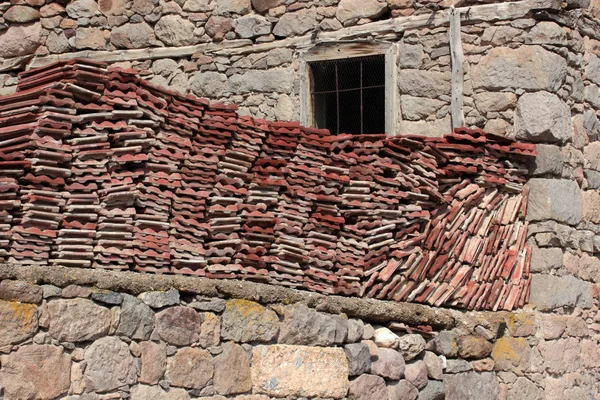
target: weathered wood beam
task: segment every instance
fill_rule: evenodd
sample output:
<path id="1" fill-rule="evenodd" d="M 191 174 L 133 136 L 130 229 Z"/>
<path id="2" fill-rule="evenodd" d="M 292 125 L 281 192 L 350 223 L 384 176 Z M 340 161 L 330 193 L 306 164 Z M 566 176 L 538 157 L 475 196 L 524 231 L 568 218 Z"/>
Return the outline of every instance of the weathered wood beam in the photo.
<path id="1" fill-rule="evenodd" d="M 461 127 L 465 125 L 463 109 L 463 82 L 464 78 L 463 67 L 464 56 L 462 47 L 461 34 L 461 19 L 458 10 L 453 7 L 450 10 L 449 22 L 450 21 L 449 35 L 451 62 L 451 109 L 452 127 L 453 129 Z"/>
<path id="2" fill-rule="evenodd" d="M 208 43 L 191 46 L 120 50 L 110 51 L 83 51 L 53 55 L 36 57 L 30 62 L 32 55 L 7 59 L 0 61 L 0 72 L 22 69 L 25 65 L 30 68 L 43 66 L 53 62 L 81 57 L 98 61 L 113 62 L 168 58 L 177 58 L 186 57 L 196 53 L 204 53 L 227 56 L 263 52 L 278 48 L 290 47 L 295 48 L 309 47 L 316 43 L 329 41 L 348 40 L 359 38 L 380 38 L 385 35 L 398 34 L 411 29 L 432 28 L 449 25 L 449 11 L 447 9 L 427 14 L 394 18 L 341 29 L 336 31 L 320 33 L 315 41 L 312 34 L 284 39 L 262 44 L 253 44 L 248 40 L 236 40 L 219 43 Z M 560 9 L 561 5 L 560 0 L 525 0 L 521 1 L 456 8 L 456 12 L 460 15 L 461 24 L 509 20 L 523 17 L 535 10 L 545 10 Z"/>

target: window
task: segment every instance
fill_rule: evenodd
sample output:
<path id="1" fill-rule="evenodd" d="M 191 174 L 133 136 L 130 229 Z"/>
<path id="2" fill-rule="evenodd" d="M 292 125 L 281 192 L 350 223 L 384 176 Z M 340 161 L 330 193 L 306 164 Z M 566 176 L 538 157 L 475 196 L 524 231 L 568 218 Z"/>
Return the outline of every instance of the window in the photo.
<path id="1" fill-rule="evenodd" d="M 300 90 L 301 110 L 301 121 L 304 125 L 329 129 L 331 133 L 372 134 L 383 133 L 394 134 L 397 115 L 396 100 L 396 48 L 394 44 L 369 41 L 368 42 L 334 43 L 319 44 L 301 55 L 300 61 L 301 85 Z"/>
<path id="2" fill-rule="evenodd" d="M 309 63 L 312 83 L 312 98 L 314 125 L 318 128 L 327 128 L 333 133 L 371 134 L 385 132 L 385 58 L 382 54 L 374 56 L 315 62 Z"/>

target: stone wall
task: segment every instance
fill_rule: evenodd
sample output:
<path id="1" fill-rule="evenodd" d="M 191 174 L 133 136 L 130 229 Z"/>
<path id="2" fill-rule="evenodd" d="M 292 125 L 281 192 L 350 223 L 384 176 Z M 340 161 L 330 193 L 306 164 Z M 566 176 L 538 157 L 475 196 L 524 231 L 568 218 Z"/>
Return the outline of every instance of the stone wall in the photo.
<path id="1" fill-rule="evenodd" d="M 189 56 L 158 59 L 150 54 L 135 61 L 118 62 L 114 64 L 139 69 L 143 77 L 159 85 L 217 100 L 239 105 L 241 113 L 267 119 L 300 120 L 300 59 L 307 46 L 297 48 L 285 40 L 307 35 L 338 31 L 343 27 L 350 27 L 388 18 L 427 13 L 445 6 L 436 2 L 328 0 L 299 2 L 274 0 L 179 1 L 125 0 L 77 0 L 69 2 L 44 4 L 43 0 L 31 0 L 22 5 L 0 4 L 0 57 L 7 58 L 35 54 L 39 56 L 62 54 L 92 55 L 107 50 L 158 48 L 205 44 L 217 45 Z M 576 139 L 582 140 L 580 132 L 593 126 L 593 113 L 600 107 L 598 53 L 597 34 L 542 19 L 551 17 L 531 12 L 527 17 L 490 23 L 469 23 L 462 26 L 465 78 L 464 94 L 466 126 L 484 128 L 491 132 L 565 143 L 571 126 L 569 119 L 574 118 Z M 386 35 L 378 39 L 397 47 L 397 116 L 396 133 L 437 135 L 450 130 L 450 54 L 447 25 L 433 28 L 407 30 L 399 35 Z M 558 12 L 571 19 L 583 10 L 590 19 L 599 13 L 596 2 L 572 4 L 568 7 L 580 9 Z M 0 74 L 0 95 L 14 91 L 16 71 Z M 250 48 L 252 44 L 273 44 L 282 43 L 282 47 Z M 244 45 L 244 50 L 230 53 L 221 50 Z M 545 110 L 544 117 L 535 117 L 539 110 Z"/>
<path id="2" fill-rule="evenodd" d="M 517 313 L 451 313 L 453 322 L 442 331 L 429 325 L 412 326 L 400 318 L 381 325 L 367 319 L 350 318 L 345 314 L 332 314 L 307 306 L 310 302 L 264 304 L 231 296 L 212 297 L 176 290 L 136 292 L 128 293 L 77 285 L 34 284 L 15 280 L 2 280 L 0 285 L 0 397 L 7 400 L 27 398 L 46 399 L 62 398 L 69 399 L 220 399 L 230 398 L 249 400 L 316 398 L 325 399 L 446 399 L 450 400 L 525 399 L 594 399 L 598 390 L 600 359 L 596 333 L 590 328 L 594 314 L 579 309 L 571 315 L 546 315 L 530 310 Z M 432 310 L 418 305 L 424 313 Z"/>

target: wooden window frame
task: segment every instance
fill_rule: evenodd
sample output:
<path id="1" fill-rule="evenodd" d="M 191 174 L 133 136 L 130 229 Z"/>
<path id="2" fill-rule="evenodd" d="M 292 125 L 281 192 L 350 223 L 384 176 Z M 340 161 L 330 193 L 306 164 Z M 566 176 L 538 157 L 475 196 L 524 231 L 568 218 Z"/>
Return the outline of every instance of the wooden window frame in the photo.
<path id="1" fill-rule="evenodd" d="M 314 127 L 313 104 L 312 94 L 313 86 L 311 78 L 309 63 L 313 62 L 344 59 L 377 55 L 385 55 L 385 133 L 390 136 L 396 135 L 397 115 L 398 111 L 397 102 L 397 44 L 386 42 L 362 41 L 353 41 L 351 42 L 341 42 L 321 43 L 300 54 L 299 61 L 300 83 L 300 121 L 305 126 Z"/>

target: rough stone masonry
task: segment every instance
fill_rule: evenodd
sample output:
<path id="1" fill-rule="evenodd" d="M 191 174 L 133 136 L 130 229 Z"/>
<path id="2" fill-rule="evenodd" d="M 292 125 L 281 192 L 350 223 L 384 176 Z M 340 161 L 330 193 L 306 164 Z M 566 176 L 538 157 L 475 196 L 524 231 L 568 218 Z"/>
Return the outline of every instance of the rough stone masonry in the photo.
<path id="1" fill-rule="evenodd" d="M 600 249 L 600 171 L 599 152 L 600 68 L 599 5 L 597 1 L 566 1 L 562 7 L 530 10 L 517 17 L 471 20 L 463 14 L 461 36 L 464 59 L 464 111 L 466 126 L 538 143 L 538 157 L 530 167 L 529 244 L 532 248 L 532 281 L 530 305 L 518 313 L 461 313 L 426 307 L 427 315 L 453 313 L 458 325 L 427 330 L 419 325 L 435 326 L 434 321 L 409 321 L 398 312 L 394 321 L 387 320 L 372 307 L 372 316 L 362 315 L 363 335 L 350 336 L 350 320 L 345 344 L 317 345 L 317 338 L 280 342 L 286 312 L 261 303 L 260 290 L 248 290 L 243 297 L 276 314 L 278 333 L 267 342 L 244 343 L 243 337 L 223 337 L 225 309 L 193 309 L 194 301 L 215 304 L 237 298 L 227 284 L 197 300 L 189 283 L 176 303 L 154 309 L 135 296 L 155 289 L 134 290 L 143 282 L 166 278 L 112 279 L 117 287 L 89 272 L 44 277 L 44 270 L 0 268 L 3 280 L 1 387 L 4 398 L 76 398 L 193 398 L 222 396 L 265 399 L 277 390 L 295 390 L 297 382 L 279 381 L 281 372 L 271 360 L 278 359 L 288 368 L 292 345 L 300 347 L 302 361 L 315 349 L 345 350 L 346 365 L 339 351 L 323 352 L 323 357 L 337 357 L 339 370 L 327 370 L 332 389 L 348 386 L 347 397 L 366 398 L 365 389 L 381 398 L 434 398 L 477 399 L 598 399 L 598 370 Z M 28 0 L 0 4 L 0 93 L 14 93 L 18 73 L 35 54 L 37 63 L 82 52 L 121 67 L 135 67 L 149 81 L 184 92 L 240 105 L 240 112 L 260 118 L 297 121 L 300 117 L 302 48 L 294 47 L 293 41 L 331 33 L 373 22 L 424 16 L 435 25 L 448 6 L 445 2 L 353 0 L 279 1 L 166 1 L 134 0 L 49 2 Z M 396 133 L 439 134 L 450 131 L 451 67 L 447 25 L 409 27 L 395 35 L 393 30 L 377 38 L 396 47 Z M 219 394 L 215 358 L 224 354 L 237 360 L 240 353 L 250 359 L 244 394 Z M 170 343 L 158 334 L 158 313 L 176 308 L 184 314 L 201 327 L 191 346 Z M 50 304 L 55 309 L 69 308 L 64 322 L 73 323 L 87 306 L 97 314 L 92 330 L 80 330 L 91 338 L 79 343 L 65 324 L 51 326 Z M 410 360 L 395 336 L 381 330 L 377 340 L 367 325 L 393 328 L 399 338 L 416 334 L 424 338 L 426 350 Z M 221 328 L 220 341 L 213 349 L 202 347 L 199 334 L 209 317 L 199 313 L 214 314 Z M 191 359 L 202 373 L 185 383 L 166 371 L 176 369 L 175 357 Z M 98 380 L 98 353 L 107 347 L 107 363 L 121 374 Z M 342 315 L 326 302 L 328 314 L 315 309 L 319 303 L 310 298 L 303 312 L 328 318 Z M 11 378 L 35 374 L 49 383 L 42 388 L 26 385 Z M 96 284 L 109 291 L 102 301 L 76 284 L 83 282 L 92 293 Z M 166 294 L 170 284 L 186 285 L 170 278 L 160 283 Z M 246 353 L 225 350 L 225 341 L 241 347 Z M 283 397 L 304 398 L 321 396 L 297 393 Z M 369 351 L 349 347 L 365 341 Z M 290 307 L 284 295 L 279 302 L 284 311 Z M 186 46 L 207 46 L 188 54 Z M 254 360 L 254 351 L 261 346 L 259 355 L 260 365 Z M 32 282 L 42 286 L 42 301 Z M 424 377 L 421 361 L 427 365 L 427 384 Z M 173 52 L 156 58 L 156 50 Z M 347 364 L 348 381 L 340 376 Z M 254 389 L 254 381 L 267 383 Z M 422 315 L 416 308 L 409 315 Z M 398 309 L 385 305 L 386 312 Z"/>

